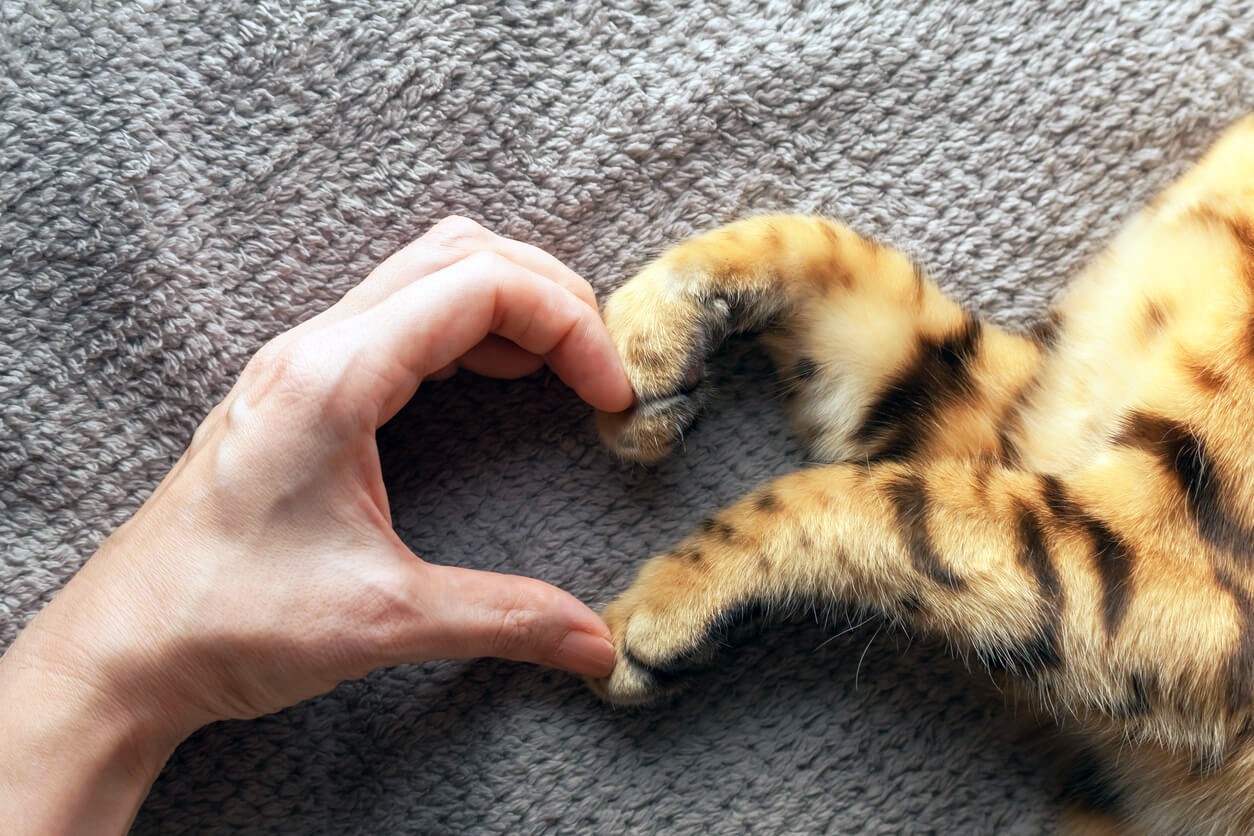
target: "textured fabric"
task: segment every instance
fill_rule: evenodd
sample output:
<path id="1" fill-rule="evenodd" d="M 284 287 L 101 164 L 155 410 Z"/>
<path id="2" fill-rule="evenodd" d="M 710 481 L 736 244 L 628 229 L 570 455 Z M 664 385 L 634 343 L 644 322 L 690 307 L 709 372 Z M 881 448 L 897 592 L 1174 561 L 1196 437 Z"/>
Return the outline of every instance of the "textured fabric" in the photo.
<path id="1" fill-rule="evenodd" d="M 777 2 L 457 3 L 344 0 L 326 4 L 147 2 L 0 4 L 0 646 L 5 646 L 110 531 L 137 508 L 260 343 L 329 304 L 391 251 L 452 211 L 547 248 L 606 291 L 674 239 L 747 213 L 781 210 L 830 213 L 911 253 L 964 303 L 1002 324 L 1027 325 L 1136 207 L 1188 166 L 1223 127 L 1254 102 L 1254 6 L 1249 2 L 902 2 L 817 9 Z M 138 833 L 914 832 L 1035 833 L 1051 822 L 1049 764 L 1036 748 L 1016 745 L 1014 719 L 988 681 L 929 642 L 840 621 L 767 630 L 669 706 L 637 712 L 609 710 L 568 676 L 495 660 L 386 670 L 272 717 L 206 728 L 177 751 L 138 818 Z M 380 436 L 398 530 L 429 560 L 542 576 L 597 604 L 625 586 L 641 558 L 673 543 L 707 512 L 800 461 L 762 356 L 743 346 L 718 368 L 719 397 L 680 455 L 651 470 L 617 464 L 597 447 L 586 409 L 551 377 L 508 383 L 463 378 L 429 387 Z"/>

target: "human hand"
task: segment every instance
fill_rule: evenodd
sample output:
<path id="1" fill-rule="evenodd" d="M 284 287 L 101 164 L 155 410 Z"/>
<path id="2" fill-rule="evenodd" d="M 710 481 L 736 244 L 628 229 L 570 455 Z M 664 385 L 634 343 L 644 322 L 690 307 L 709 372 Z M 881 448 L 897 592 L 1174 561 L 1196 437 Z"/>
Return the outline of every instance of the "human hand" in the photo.
<path id="1" fill-rule="evenodd" d="M 152 776 L 179 740 L 210 721 L 262 715 L 318 694 L 382 665 L 491 655 L 540 663 L 591 676 L 607 675 L 615 662 L 608 631 L 597 615 L 567 593 L 540 581 L 425 563 L 393 533 L 374 432 L 408 401 L 423 380 L 465 368 L 496 376 L 521 376 L 546 363 L 583 398 L 601 410 L 624 410 L 633 397 L 587 283 L 539 249 L 494 235 L 466 219 L 450 218 L 388 259 L 332 308 L 271 341 L 250 361 L 236 385 L 198 428 L 189 448 L 135 516 L 112 535 L 0 659 L 0 702 L 27 700 L 50 681 L 99 727 L 115 727 L 143 745 L 127 752 L 131 772 Z"/>

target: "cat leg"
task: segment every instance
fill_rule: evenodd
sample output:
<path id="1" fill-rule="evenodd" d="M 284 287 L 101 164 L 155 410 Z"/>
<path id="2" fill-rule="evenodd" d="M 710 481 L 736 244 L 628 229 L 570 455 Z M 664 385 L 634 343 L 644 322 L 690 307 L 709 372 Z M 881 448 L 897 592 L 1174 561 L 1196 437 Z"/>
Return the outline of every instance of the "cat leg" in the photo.
<path id="1" fill-rule="evenodd" d="M 787 475 L 718 513 L 672 551 L 645 563 L 635 583 L 603 611 L 620 653 L 613 675 L 592 685 L 602 696 L 616 703 L 645 702 L 679 681 L 693 662 L 704 660 L 729 618 L 748 607 L 782 610 L 815 603 L 865 611 L 946 639 L 950 646 L 996 669 L 1018 675 L 1046 708 L 1127 741 L 1157 740 L 1206 764 L 1221 762 L 1234 736 L 1251 718 L 1254 671 L 1246 654 L 1253 597 L 1221 553 L 1203 543 L 1168 474 L 1136 447 L 1118 447 L 1088 469 L 1063 477 L 1021 472 L 986 461 L 948 460 L 918 464 L 828 465 Z"/>
<path id="2" fill-rule="evenodd" d="M 1028 496 L 1038 489 L 1033 477 L 985 464 L 949 461 L 911 468 L 896 463 L 827 465 L 786 475 L 718 513 L 670 552 L 645 562 L 634 584 L 603 611 L 620 653 L 613 675 L 593 686 L 611 702 L 645 702 L 677 680 L 693 662 L 703 660 L 728 620 L 748 608 L 785 611 L 794 605 L 827 604 L 872 612 L 958 640 L 960 648 L 980 647 L 988 657 L 1016 658 L 1025 666 L 1055 665 L 1061 651 L 1058 598 L 1063 594 L 1055 560 L 1043 564 L 1038 558 L 1042 537 L 1041 498 L 1023 506 L 1021 523 L 1013 521 L 1010 496 Z M 1019 555 L 1028 545 L 1034 551 L 1027 566 Z"/>
<path id="3" fill-rule="evenodd" d="M 672 248 L 614 293 L 605 306 L 605 318 L 639 400 L 628 413 L 598 416 L 601 435 L 609 447 L 624 458 L 649 463 L 665 456 L 706 401 L 705 362 L 726 336 L 741 331 L 760 331 L 790 391 L 789 401 L 801 432 L 818 461 L 905 457 L 914 454 L 999 454 L 1006 447 L 1008 414 L 1040 363 L 1041 346 L 980 322 L 943 294 L 906 255 L 863 238 L 837 222 L 818 217 L 776 216 L 749 218 L 699 236 Z"/>

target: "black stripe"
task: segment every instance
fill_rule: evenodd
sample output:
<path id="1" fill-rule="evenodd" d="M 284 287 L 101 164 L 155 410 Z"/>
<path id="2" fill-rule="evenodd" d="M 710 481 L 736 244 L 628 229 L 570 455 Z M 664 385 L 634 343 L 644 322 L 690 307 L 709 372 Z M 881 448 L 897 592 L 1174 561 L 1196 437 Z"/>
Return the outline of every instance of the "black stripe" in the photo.
<path id="1" fill-rule="evenodd" d="M 1226 570 L 1215 568 L 1216 582 L 1232 596 L 1237 609 L 1241 633 L 1239 642 L 1231 657 L 1229 664 L 1228 708 L 1233 714 L 1246 711 L 1254 697 L 1254 599 Z"/>
<path id="2" fill-rule="evenodd" d="M 1020 563 L 1032 573 L 1037 585 L 1040 602 L 1039 622 L 1035 633 L 1028 640 L 1000 645 L 976 646 L 976 653 L 991 671 L 1028 675 L 1038 674 L 1045 669 L 1057 669 L 1062 662 L 1059 635 L 1063 593 L 1062 587 L 1045 544 L 1044 533 L 1036 514 L 1021 504 L 1017 511 L 1018 558 Z"/>
<path id="3" fill-rule="evenodd" d="M 912 564 L 917 571 L 939 584 L 951 589 L 963 589 L 966 582 L 948 568 L 937 553 L 928 533 L 926 521 L 928 498 L 922 480 L 917 477 L 909 476 L 890 483 L 887 487 L 888 496 L 894 507 L 899 525 L 903 531 Z"/>
<path id="4" fill-rule="evenodd" d="M 1044 532 L 1035 513 L 1026 506 L 1019 506 L 1018 532 L 1021 549 L 1019 555 L 1020 562 L 1031 570 L 1043 597 L 1050 602 L 1061 602 L 1063 595 L 1062 585 L 1047 549 L 1044 538 Z"/>
<path id="5" fill-rule="evenodd" d="M 1030 672 L 1041 667 L 1055 669 L 1061 664 L 1060 631 L 1060 620 L 1064 604 L 1064 592 L 1061 582 L 1046 545 L 1044 531 L 1035 513 L 1025 506 L 1020 505 L 1017 532 L 1020 548 L 1018 556 L 1019 562 L 1031 571 L 1036 582 L 1041 599 L 1041 624 L 1035 640 L 1029 647 L 1031 653 L 1022 654 L 1024 663 L 1023 672 Z"/>
<path id="6" fill-rule="evenodd" d="M 1041 478 L 1043 498 L 1053 517 L 1060 525 L 1077 527 L 1085 532 L 1093 543 L 1094 561 L 1102 585 L 1103 622 L 1109 636 L 1116 636 L 1134 593 L 1131 575 L 1135 556 L 1128 546 L 1109 525 L 1084 511 L 1071 497 L 1059 477 L 1044 474 Z"/>
<path id="7" fill-rule="evenodd" d="M 1125 616 L 1133 593 L 1132 578 L 1133 557 L 1131 551 L 1112 529 L 1100 521 L 1093 519 L 1086 526 L 1094 543 L 1095 559 L 1103 587 L 1103 612 L 1106 629 L 1112 637 L 1116 634 Z"/>
<path id="8" fill-rule="evenodd" d="M 1208 542 L 1241 557 L 1249 558 L 1254 540 L 1254 529 L 1235 520 L 1224 508 L 1222 483 L 1214 460 L 1208 453 L 1201 437 L 1181 423 L 1170 419 L 1141 412 L 1132 412 L 1123 422 L 1123 428 L 1115 443 L 1146 450 L 1158 459 L 1161 466 L 1173 476 L 1185 496 L 1190 513 L 1202 537 Z"/>
<path id="9" fill-rule="evenodd" d="M 909 458 L 933 430 L 936 413 L 947 405 L 969 398 L 974 392 L 971 370 L 972 361 L 978 356 L 982 340 L 982 323 L 968 315 L 959 328 L 939 340 L 926 337 L 920 339 L 913 362 L 890 382 L 872 405 L 853 438 L 861 443 L 879 442 L 876 458 L 891 460 Z"/>
<path id="10" fill-rule="evenodd" d="M 1061 522 L 1071 522 L 1084 515 L 1077 504 L 1073 502 L 1059 478 L 1053 475 L 1040 475 L 1042 496 L 1052 517 Z"/>

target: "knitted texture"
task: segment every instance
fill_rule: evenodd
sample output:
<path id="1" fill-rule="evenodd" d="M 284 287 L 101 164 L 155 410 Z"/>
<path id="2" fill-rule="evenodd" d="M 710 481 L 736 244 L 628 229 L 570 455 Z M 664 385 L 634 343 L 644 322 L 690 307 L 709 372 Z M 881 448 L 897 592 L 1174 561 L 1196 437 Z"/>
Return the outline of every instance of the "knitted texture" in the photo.
<path id="1" fill-rule="evenodd" d="M 783 2 L 599 3 L 347 1 L 316 4 L 144 0 L 118 4 L 0 3 L 0 647 L 4 647 L 112 530 L 136 510 L 261 343 L 330 304 L 390 252 L 454 211 L 550 250 L 606 292 L 673 240 L 751 212 L 795 211 L 831 214 L 914 255 L 962 302 L 999 323 L 1026 326 L 1139 205 L 1188 167 L 1224 126 L 1254 102 L 1254 3 L 1175 0 L 1086 5 L 1082 0 L 856 3 L 824 10 Z M 383 671 L 272 717 L 208 727 L 179 748 L 138 817 L 137 833 L 1038 832 L 1051 823 L 1049 763 L 1037 749 L 1015 744 L 1016 725 L 999 694 L 932 643 L 840 621 L 766 630 L 669 705 L 635 712 L 608 709 L 569 676 L 496 660 L 430 664 Z M 741 346 L 716 371 L 720 394 L 680 455 L 650 470 L 617 464 L 598 448 L 585 407 L 551 376 L 506 383 L 464 377 L 430 386 L 379 436 L 398 531 L 426 559 L 545 578 L 596 604 L 626 586 L 641 558 L 672 544 L 712 510 L 801 461 L 763 358 Z"/>

